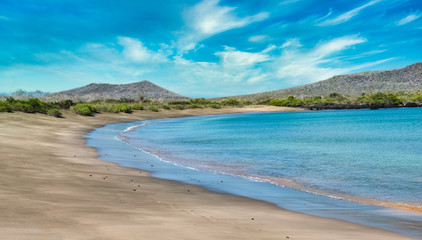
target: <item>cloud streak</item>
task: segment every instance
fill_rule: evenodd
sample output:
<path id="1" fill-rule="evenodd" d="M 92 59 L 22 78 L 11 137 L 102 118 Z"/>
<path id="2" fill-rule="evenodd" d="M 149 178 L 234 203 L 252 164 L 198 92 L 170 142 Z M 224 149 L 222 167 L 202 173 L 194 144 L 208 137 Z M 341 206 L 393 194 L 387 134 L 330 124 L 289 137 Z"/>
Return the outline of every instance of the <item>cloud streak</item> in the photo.
<path id="1" fill-rule="evenodd" d="M 318 24 L 320 26 L 329 26 L 336 25 L 347 22 L 348 21 L 359 14 L 362 10 L 369 7 L 382 1 L 383 0 L 373 0 L 369 2 L 368 3 L 349 11 L 342 14 L 332 19 L 328 19 Z M 331 10 L 329 14 L 330 16 L 331 12 Z"/>
<path id="2" fill-rule="evenodd" d="M 398 21 L 398 22 L 395 24 L 399 26 L 407 24 L 416 20 L 420 18 L 422 15 L 421 13 L 413 13 L 411 14 L 410 14 Z"/>
<path id="3" fill-rule="evenodd" d="M 350 36 L 346 36 L 319 43 L 311 50 L 301 50 L 301 45 L 297 39 L 289 40 L 284 44 L 283 52 L 275 62 L 276 74 L 277 78 L 287 81 L 294 85 L 310 83 L 328 78 L 334 75 L 347 73 L 349 69 L 341 68 L 335 68 L 335 63 L 339 61 L 339 57 L 333 57 L 333 55 L 338 54 L 347 49 L 353 46 L 366 42 L 366 39 L 355 35 Z M 328 65 L 331 67 L 321 66 L 324 64 Z"/>

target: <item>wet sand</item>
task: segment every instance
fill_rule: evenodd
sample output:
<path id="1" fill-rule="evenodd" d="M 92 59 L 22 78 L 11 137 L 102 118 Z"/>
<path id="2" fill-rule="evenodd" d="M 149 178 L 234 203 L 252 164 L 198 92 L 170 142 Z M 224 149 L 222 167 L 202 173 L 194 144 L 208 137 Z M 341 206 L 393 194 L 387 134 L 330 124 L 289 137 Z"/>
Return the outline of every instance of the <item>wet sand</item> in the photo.
<path id="1" fill-rule="evenodd" d="M 82 136 L 93 129 L 110 123 L 138 121 L 147 119 L 257 111 L 278 111 L 290 109 L 273 107 L 250 107 L 226 109 L 204 109 L 154 112 L 142 111 L 131 114 L 99 114 L 94 117 L 82 117 L 67 112 L 62 119 L 37 114 L 11 113 L 0 113 L 0 239 L 177 239 L 412 239 L 394 233 L 347 222 L 311 216 L 284 210 L 268 203 L 236 196 L 215 193 L 202 188 L 177 182 L 153 178 L 145 171 L 121 167 L 113 163 L 98 160 L 96 151 L 85 145 L 85 140 Z"/>

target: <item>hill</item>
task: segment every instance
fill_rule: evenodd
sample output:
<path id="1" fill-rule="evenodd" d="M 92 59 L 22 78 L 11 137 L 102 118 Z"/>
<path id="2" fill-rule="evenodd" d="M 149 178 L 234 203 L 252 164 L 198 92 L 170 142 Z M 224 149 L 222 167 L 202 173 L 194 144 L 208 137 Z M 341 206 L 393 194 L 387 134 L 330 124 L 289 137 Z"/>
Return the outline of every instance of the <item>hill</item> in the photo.
<path id="1" fill-rule="evenodd" d="M 93 83 L 86 86 L 69 90 L 51 94 L 44 97 L 43 99 L 49 100 L 54 99 L 54 100 L 75 99 L 87 101 L 99 100 L 104 99 L 120 99 L 124 98 L 131 99 L 136 99 L 145 98 L 157 100 L 184 99 L 188 99 L 188 98 L 168 90 L 150 82 L 146 80 L 142 81 L 128 84 L 99 84 Z"/>
<path id="2" fill-rule="evenodd" d="M 290 88 L 266 92 L 254 94 L 234 96 L 226 98 L 232 98 L 240 100 L 253 101 L 263 101 L 272 98 L 285 98 L 291 95 L 295 96 L 297 98 L 301 98 L 309 96 L 327 96 L 331 93 L 339 93 L 345 95 L 361 95 L 361 93 L 392 92 L 404 91 L 405 92 L 414 92 L 422 89 L 422 63 L 417 63 L 400 69 L 398 69 L 379 71 L 372 71 L 343 75 L 335 76 L 326 80 L 321 81 L 301 86 Z"/>

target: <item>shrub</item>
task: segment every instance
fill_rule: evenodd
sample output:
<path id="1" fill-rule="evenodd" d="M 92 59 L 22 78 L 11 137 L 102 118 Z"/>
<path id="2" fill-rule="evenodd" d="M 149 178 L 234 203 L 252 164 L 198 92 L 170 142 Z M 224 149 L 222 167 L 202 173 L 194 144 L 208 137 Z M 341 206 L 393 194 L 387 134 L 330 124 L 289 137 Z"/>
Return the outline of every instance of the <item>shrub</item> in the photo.
<path id="1" fill-rule="evenodd" d="M 197 104 L 201 105 L 212 104 L 213 102 L 209 100 L 207 100 L 203 98 L 197 98 L 199 99 L 194 99 L 190 100 L 190 104 Z"/>
<path id="2" fill-rule="evenodd" d="M 17 111 L 19 111 L 27 113 L 34 113 L 36 112 L 36 108 L 35 110 L 34 107 L 27 103 L 23 102 L 15 102 L 12 106 L 12 110 Z"/>
<path id="3" fill-rule="evenodd" d="M 174 101 L 170 101 L 169 104 L 174 105 L 186 105 L 190 104 L 190 101 L 175 100 Z"/>
<path id="4" fill-rule="evenodd" d="M 8 103 L 14 103 L 18 101 L 16 100 L 12 97 L 7 97 L 6 100 Z"/>
<path id="5" fill-rule="evenodd" d="M 9 102 L 7 101 L 0 101 L 0 112 L 11 112 L 12 110 L 12 109 Z"/>
<path id="6" fill-rule="evenodd" d="M 169 105 L 165 104 L 161 106 L 163 107 L 161 108 L 168 110 L 172 109 L 171 108 Z"/>
<path id="7" fill-rule="evenodd" d="M 148 108 L 148 110 L 156 112 L 160 111 L 158 109 L 158 106 L 156 105 L 150 105 Z"/>
<path id="8" fill-rule="evenodd" d="M 63 100 L 65 101 L 61 101 L 56 103 L 59 107 L 59 108 L 64 109 L 69 109 L 70 107 L 75 105 L 75 103 L 71 100 Z"/>
<path id="9" fill-rule="evenodd" d="M 131 107 L 129 105 L 125 104 L 121 103 L 123 104 L 120 104 L 114 105 L 115 110 L 118 112 L 131 113 L 132 111 Z"/>
<path id="10" fill-rule="evenodd" d="M 91 104 L 76 104 L 76 105 L 71 107 L 70 110 L 75 113 L 79 115 L 87 116 L 91 116 L 96 112 L 96 108 Z"/>
<path id="11" fill-rule="evenodd" d="M 132 110 L 144 110 L 144 106 L 143 105 L 139 103 L 136 103 L 131 105 Z"/>
<path id="12" fill-rule="evenodd" d="M 221 107 L 221 105 L 219 104 L 211 104 L 209 105 L 211 108 L 220 109 Z"/>
<path id="13" fill-rule="evenodd" d="M 395 105 L 403 103 L 403 100 L 397 95 L 399 94 L 388 93 L 386 96 L 387 99 L 390 104 L 395 104 Z"/>
<path id="14" fill-rule="evenodd" d="M 422 94 L 414 93 L 416 94 L 413 94 L 410 98 L 411 101 L 413 102 L 422 103 Z"/>
<path id="15" fill-rule="evenodd" d="M 47 115 L 57 117 L 57 118 L 62 117 L 62 113 L 61 112 L 59 109 L 51 109 L 47 111 Z"/>
<path id="16" fill-rule="evenodd" d="M 171 108 L 179 110 L 183 110 L 187 108 L 185 105 L 181 104 L 175 104 L 177 105 L 172 105 Z"/>
<path id="17" fill-rule="evenodd" d="M 289 96 L 288 98 L 284 99 L 271 99 L 269 102 L 270 105 L 277 106 L 281 106 L 296 107 L 301 106 L 303 105 L 303 101 L 299 99 L 297 99 L 293 96 Z"/>
<path id="18" fill-rule="evenodd" d="M 200 105 L 195 103 L 193 103 L 189 104 L 189 107 L 192 108 L 201 108 L 201 106 Z"/>
<path id="19" fill-rule="evenodd" d="M 243 104 L 239 101 L 235 99 L 228 99 L 226 100 L 221 101 L 221 104 L 226 105 L 234 106 Z"/>

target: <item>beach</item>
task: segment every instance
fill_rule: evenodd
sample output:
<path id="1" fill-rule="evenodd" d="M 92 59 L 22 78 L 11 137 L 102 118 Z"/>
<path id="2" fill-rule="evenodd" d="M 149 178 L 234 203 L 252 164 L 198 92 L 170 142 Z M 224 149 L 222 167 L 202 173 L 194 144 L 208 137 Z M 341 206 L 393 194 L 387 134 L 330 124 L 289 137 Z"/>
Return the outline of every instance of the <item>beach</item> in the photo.
<path id="1" fill-rule="evenodd" d="M 230 195 L 215 193 L 200 187 L 151 177 L 143 170 L 120 167 L 113 163 L 98 160 L 98 155 L 94 149 L 85 145 L 84 135 L 94 129 L 111 123 L 139 121 L 148 119 L 246 112 L 273 111 L 288 111 L 296 109 L 268 107 L 174 110 L 156 112 L 140 111 L 130 114 L 98 114 L 94 117 L 83 117 L 66 112 L 63 119 L 37 114 L 11 113 L 0 113 L 0 142 L 1 146 L 0 159 L 0 236 L 5 239 L 413 239 L 398 234 L 353 223 L 306 215 L 285 210 L 268 203 L 252 199 Z"/>

